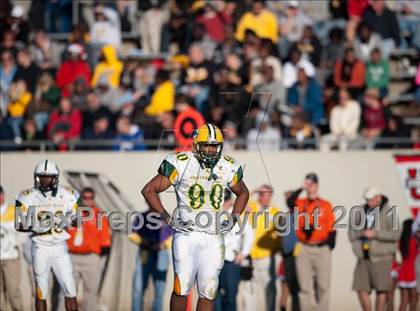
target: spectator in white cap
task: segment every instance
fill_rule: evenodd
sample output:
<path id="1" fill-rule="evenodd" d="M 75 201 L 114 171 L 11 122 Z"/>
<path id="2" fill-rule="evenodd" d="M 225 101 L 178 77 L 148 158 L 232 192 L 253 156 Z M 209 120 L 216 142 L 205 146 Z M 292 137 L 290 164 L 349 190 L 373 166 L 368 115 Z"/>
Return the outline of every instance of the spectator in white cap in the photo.
<path id="1" fill-rule="evenodd" d="M 299 9 L 299 1 L 294 0 L 292 1 L 287 1 L 287 5 L 286 16 L 280 19 L 281 38 L 279 42 L 279 48 L 282 58 L 286 57 L 292 44 L 298 42 L 302 37 L 303 31 L 305 26 L 312 25 L 313 21 L 303 12 Z"/>
<path id="2" fill-rule="evenodd" d="M 271 126 L 270 121 L 270 116 L 264 111 L 260 111 L 257 115 L 255 121 L 255 127 L 248 132 L 247 137 L 247 150 L 280 150 L 281 137 L 280 130 Z"/>
<path id="3" fill-rule="evenodd" d="M 90 84 L 91 78 L 91 73 L 90 68 L 87 62 L 83 59 L 84 54 L 84 50 L 82 46 L 74 43 L 70 44 L 67 50 L 67 58 L 60 66 L 57 73 L 56 84 L 61 89 L 64 96 L 68 96 L 71 94 L 74 87 L 74 83 L 79 79 L 84 79 L 87 84 Z"/>
<path id="4" fill-rule="evenodd" d="M 29 25 L 25 19 L 25 11 L 23 7 L 19 5 L 15 5 L 17 6 L 14 6 L 11 12 L 11 17 L 7 22 L 5 29 L 9 29 L 14 32 L 16 36 L 16 40 L 26 44 L 27 41 L 28 43 L 28 37 L 30 30 L 30 29 Z"/>
<path id="5" fill-rule="evenodd" d="M 115 10 L 109 8 L 102 5 L 97 5 L 94 10 L 95 16 L 95 21 L 92 26 L 91 31 L 91 42 L 100 46 L 104 45 L 109 44 L 113 45 L 116 49 L 119 49 L 121 45 L 121 37 L 120 22 L 118 14 Z"/>
<path id="6" fill-rule="evenodd" d="M 11 17 L 14 18 L 22 18 L 24 14 L 24 10 L 22 6 L 16 5 L 18 6 L 14 6 L 11 13 Z"/>
<path id="7" fill-rule="evenodd" d="M 363 197 L 366 203 L 363 205 L 352 210 L 350 217 L 349 228 L 349 237 L 352 244 L 353 251 L 357 258 L 357 263 L 354 273 L 353 290 L 357 291 L 358 297 L 363 310 L 372 310 L 370 294 L 374 289 L 376 292 L 375 310 L 381 311 L 385 309 L 386 297 L 387 293 L 391 288 L 391 271 L 393 258 L 397 250 L 398 242 L 400 235 L 400 229 L 395 208 L 390 205 L 387 197 L 381 194 L 377 187 L 369 187 L 364 192 Z"/>
<path id="8" fill-rule="evenodd" d="M 302 57 L 300 52 L 296 49 L 292 49 L 289 54 L 288 60 L 284 65 L 282 77 L 283 77 L 283 85 L 287 88 L 292 87 L 297 81 L 297 71 L 299 67 L 305 68 L 305 72 L 309 78 L 315 76 L 316 70 L 313 64 L 307 59 Z"/>

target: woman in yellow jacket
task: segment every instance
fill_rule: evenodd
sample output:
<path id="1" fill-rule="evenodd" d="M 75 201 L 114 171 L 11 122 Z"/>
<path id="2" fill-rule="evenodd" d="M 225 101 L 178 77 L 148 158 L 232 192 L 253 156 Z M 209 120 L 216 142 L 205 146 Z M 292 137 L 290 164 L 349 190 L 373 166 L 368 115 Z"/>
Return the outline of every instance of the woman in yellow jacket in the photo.
<path id="1" fill-rule="evenodd" d="M 174 84 L 170 81 L 169 76 L 169 72 L 165 70 L 160 70 L 156 75 L 156 84 L 157 86 L 151 98 L 151 101 L 149 105 L 145 107 L 145 114 L 148 116 L 153 117 L 157 116 L 162 113 L 171 111 L 174 109 L 175 93 L 175 88 Z"/>
<path id="2" fill-rule="evenodd" d="M 120 78 L 123 68 L 123 63 L 118 60 L 116 50 L 113 46 L 108 44 L 103 47 L 101 51 L 102 55 L 102 60 L 95 68 L 94 73 L 91 84 L 92 84 L 92 87 L 96 87 L 99 83 L 99 81 L 103 81 L 105 79 L 110 87 L 117 88 L 120 82 Z"/>
<path id="3" fill-rule="evenodd" d="M 28 106 L 32 99 L 32 95 L 27 89 L 25 81 L 19 80 L 12 85 L 9 92 L 10 100 L 8 107 L 8 117 L 7 121 L 10 127 L 12 128 L 15 138 L 22 137 L 21 132 L 21 126 L 23 122 L 23 117 Z"/>

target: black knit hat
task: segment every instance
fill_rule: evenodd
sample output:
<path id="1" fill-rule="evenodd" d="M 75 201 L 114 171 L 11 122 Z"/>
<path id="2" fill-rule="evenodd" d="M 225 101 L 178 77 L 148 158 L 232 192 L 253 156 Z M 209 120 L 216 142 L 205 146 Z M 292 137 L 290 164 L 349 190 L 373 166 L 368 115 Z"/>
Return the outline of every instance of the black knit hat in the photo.
<path id="1" fill-rule="evenodd" d="M 310 180 L 315 183 L 318 183 L 319 181 L 318 176 L 314 173 L 308 173 L 305 178 L 306 179 Z"/>

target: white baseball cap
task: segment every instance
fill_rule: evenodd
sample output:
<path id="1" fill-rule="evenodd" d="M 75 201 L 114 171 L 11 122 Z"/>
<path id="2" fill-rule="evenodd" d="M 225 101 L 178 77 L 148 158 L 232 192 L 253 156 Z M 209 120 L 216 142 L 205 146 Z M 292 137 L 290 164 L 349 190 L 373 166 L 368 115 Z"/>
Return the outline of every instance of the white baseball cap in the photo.
<path id="1" fill-rule="evenodd" d="M 11 15 L 12 17 L 17 18 L 23 17 L 24 13 L 24 10 L 22 6 L 16 5 L 18 6 L 14 6 L 12 10 Z"/>
<path id="2" fill-rule="evenodd" d="M 298 64 L 298 68 L 303 70 L 304 71 L 306 76 L 309 77 L 314 77 L 315 75 L 315 69 L 313 65 L 308 61 L 303 59 L 301 59 Z"/>
<path id="3" fill-rule="evenodd" d="M 83 48 L 82 46 L 78 44 L 73 43 L 68 46 L 68 52 L 71 53 L 78 54 L 82 54 L 83 52 Z"/>
<path id="4" fill-rule="evenodd" d="M 295 8 L 299 7 L 299 1 L 295 0 L 291 0 L 287 2 L 287 4 L 289 7 L 293 7 Z"/>
<path id="5" fill-rule="evenodd" d="M 370 200 L 377 196 L 378 195 L 380 195 L 380 192 L 378 188 L 374 186 L 370 187 L 368 187 L 364 192 L 363 194 L 363 198 L 366 200 Z"/>

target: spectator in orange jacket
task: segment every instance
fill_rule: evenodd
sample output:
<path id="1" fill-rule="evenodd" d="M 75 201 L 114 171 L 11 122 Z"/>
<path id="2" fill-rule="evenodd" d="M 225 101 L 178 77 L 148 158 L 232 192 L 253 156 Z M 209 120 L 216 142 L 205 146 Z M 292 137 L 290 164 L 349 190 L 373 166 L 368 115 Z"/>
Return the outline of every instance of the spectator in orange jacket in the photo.
<path id="1" fill-rule="evenodd" d="M 353 48 L 347 48 L 345 52 L 344 59 L 336 62 L 334 73 L 334 83 L 336 87 L 341 88 L 343 87 L 348 89 L 353 98 L 357 99 L 361 94 L 365 85 L 365 67 L 364 63 L 357 58 Z"/>
<path id="2" fill-rule="evenodd" d="M 97 310 L 97 300 L 99 287 L 102 274 L 101 255 L 108 253 L 111 245 L 111 236 L 109 226 L 107 219 L 100 214 L 100 210 L 96 205 L 94 200 L 95 192 L 92 188 L 84 188 L 81 193 L 82 202 L 82 206 L 90 208 L 94 218 L 90 220 L 82 222 L 81 228 L 72 227 L 68 231 L 71 237 L 68 241 L 69 250 L 71 254 L 77 282 L 81 279 L 83 283 L 83 303 L 80 310 Z M 98 217 L 102 217 L 102 228 L 98 230 Z"/>
<path id="3" fill-rule="evenodd" d="M 318 175 L 311 173 L 306 175 L 302 188 L 294 191 L 287 201 L 289 207 L 294 206 L 298 213 L 298 217 L 296 233 L 299 243 L 295 250 L 297 274 L 300 287 L 299 297 L 301 310 L 319 310 L 328 311 L 329 307 L 331 264 L 331 251 L 335 245 L 335 232 L 333 228 L 335 218 L 331 204 L 327 201 L 319 197 L 318 192 L 319 185 Z M 302 191 L 306 191 L 307 197 L 300 199 L 298 198 Z M 314 285 L 313 276 L 316 276 L 316 291 L 314 291 Z"/>

